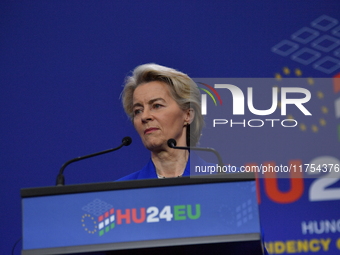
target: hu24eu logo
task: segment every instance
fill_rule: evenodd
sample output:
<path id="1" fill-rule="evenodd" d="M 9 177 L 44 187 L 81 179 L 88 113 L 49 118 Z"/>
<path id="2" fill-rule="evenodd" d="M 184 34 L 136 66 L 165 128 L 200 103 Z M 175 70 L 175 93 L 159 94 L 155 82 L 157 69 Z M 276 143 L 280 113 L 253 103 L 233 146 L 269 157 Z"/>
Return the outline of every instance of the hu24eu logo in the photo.
<path id="1" fill-rule="evenodd" d="M 99 236 L 101 236 L 120 225 L 129 224 L 156 224 L 164 221 L 170 224 L 172 221 L 195 220 L 199 219 L 201 215 L 201 204 L 189 205 L 165 205 L 162 207 L 153 206 L 136 208 L 118 209 L 115 208 L 111 205 L 98 199 L 97 199 L 82 208 L 84 210 L 88 212 L 83 215 L 81 219 L 82 226 L 87 233 L 94 234 L 98 232 Z M 102 211 L 106 208 L 104 212 Z"/>

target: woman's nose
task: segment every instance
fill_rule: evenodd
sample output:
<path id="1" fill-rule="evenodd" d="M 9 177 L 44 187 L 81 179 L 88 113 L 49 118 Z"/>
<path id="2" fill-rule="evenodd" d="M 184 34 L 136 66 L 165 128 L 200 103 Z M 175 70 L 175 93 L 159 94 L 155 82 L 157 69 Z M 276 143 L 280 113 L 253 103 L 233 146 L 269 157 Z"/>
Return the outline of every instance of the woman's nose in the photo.
<path id="1" fill-rule="evenodd" d="M 142 118 L 141 118 L 143 123 L 147 122 L 153 119 L 151 113 L 150 115 L 150 111 L 146 109 L 145 109 L 142 114 Z"/>

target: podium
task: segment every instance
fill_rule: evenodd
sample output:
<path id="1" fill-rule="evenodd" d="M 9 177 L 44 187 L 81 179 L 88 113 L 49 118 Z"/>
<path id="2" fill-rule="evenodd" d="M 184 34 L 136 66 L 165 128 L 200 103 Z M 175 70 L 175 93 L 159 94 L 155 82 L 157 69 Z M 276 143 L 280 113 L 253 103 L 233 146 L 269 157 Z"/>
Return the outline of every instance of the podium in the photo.
<path id="1" fill-rule="evenodd" d="M 215 250 L 229 254 L 263 254 L 255 182 L 253 177 L 247 179 L 243 173 L 242 178 L 237 174 L 227 178 L 191 178 L 187 177 L 177 178 L 128 181 L 77 185 L 22 189 L 23 248 L 22 255 L 57 254 L 76 254 L 80 253 L 93 254 L 138 254 L 143 251 L 149 254 L 192 253 L 204 254 L 211 253 Z"/>

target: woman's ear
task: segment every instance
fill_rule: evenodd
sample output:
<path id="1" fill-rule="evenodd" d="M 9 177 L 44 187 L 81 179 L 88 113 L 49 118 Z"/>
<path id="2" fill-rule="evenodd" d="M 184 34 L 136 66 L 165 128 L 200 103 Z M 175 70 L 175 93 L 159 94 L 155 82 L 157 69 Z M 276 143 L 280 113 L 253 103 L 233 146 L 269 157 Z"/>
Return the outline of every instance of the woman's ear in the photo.
<path id="1" fill-rule="evenodd" d="M 190 108 L 186 110 L 186 114 L 185 121 L 186 123 L 191 124 L 194 119 L 195 116 L 195 112 L 193 108 Z"/>

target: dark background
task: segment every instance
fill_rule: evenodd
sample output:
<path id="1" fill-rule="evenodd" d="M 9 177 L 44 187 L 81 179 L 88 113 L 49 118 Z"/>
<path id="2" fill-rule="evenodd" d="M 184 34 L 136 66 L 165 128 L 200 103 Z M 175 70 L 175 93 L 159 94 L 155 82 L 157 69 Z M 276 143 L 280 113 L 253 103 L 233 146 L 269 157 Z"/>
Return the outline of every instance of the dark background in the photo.
<path id="1" fill-rule="evenodd" d="M 204 1 L 131 1 L 0 1 L 0 32 L 1 136 L 1 242 L 0 247 L 1 254 L 10 254 L 13 245 L 21 236 L 21 216 L 20 189 L 30 187 L 53 186 L 60 166 L 70 158 L 118 146 L 124 136 L 129 135 L 133 140 L 132 145 L 114 153 L 70 165 L 65 172 L 66 184 L 113 181 L 131 172 L 139 170 L 148 160 L 149 152 L 145 150 L 121 106 L 120 95 L 125 78 L 136 65 L 153 62 L 178 69 L 193 77 L 272 77 L 286 65 L 304 68 L 304 74 L 319 77 L 330 77 L 336 73 L 327 75 L 271 52 L 272 47 L 323 14 L 339 19 L 340 1 Z M 19 255 L 20 243 L 14 252 Z"/>

